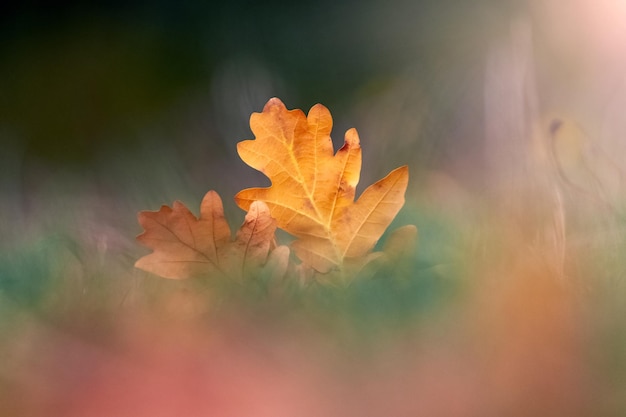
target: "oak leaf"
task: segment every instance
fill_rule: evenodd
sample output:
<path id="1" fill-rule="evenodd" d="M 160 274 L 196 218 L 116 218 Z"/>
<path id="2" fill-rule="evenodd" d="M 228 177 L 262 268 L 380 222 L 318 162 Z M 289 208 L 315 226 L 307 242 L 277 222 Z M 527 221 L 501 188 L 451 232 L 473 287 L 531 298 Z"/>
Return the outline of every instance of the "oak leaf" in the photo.
<path id="1" fill-rule="evenodd" d="M 356 129 L 346 131 L 344 145 L 335 155 L 331 139 L 332 118 L 327 108 L 320 104 L 313 106 L 306 117 L 300 109 L 288 110 L 278 98 L 272 98 L 266 104 L 262 113 L 252 113 L 250 125 L 256 139 L 238 142 L 238 153 L 244 162 L 265 174 L 273 182 L 269 188 L 247 188 L 236 195 L 235 202 L 245 210 L 250 210 L 255 201 L 265 202 L 279 227 L 297 238 L 291 246 L 303 264 L 321 273 L 325 273 L 335 269 L 341 270 L 346 261 L 362 258 L 369 253 L 404 204 L 404 196 L 408 183 L 408 167 L 404 166 L 394 170 L 385 177 L 367 188 L 355 202 L 355 190 L 359 180 L 361 168 L 361 151 L 359 138 Z"/>
<path id="2" fill-rule="evenodd" d="M 231 231 L 225 218 L 222 201 L 216 191 L 209 191 L 201 202 L 200 217 L 196 218 L 183 203 L 176 201 L 171 208 L 163 205 L 158 211 L 143 211 L 138 214 L 138 221 L 146 231 L 137 237 L 138 241 L 154 251 L 150 254 L 142 257 L 135 263 L 136 267 L 166 278 L 181 279 L 216 275 L 239 280 L 257 271 L 267 262 L 271 247 L 273 246 L 276 223 L 270 216 L 268 207 L 261 201 L 251 204 L 243 224 L 237 233 L 235 239 L 231 241 Z M 271 265 L 284 272 L 289 253 L 286 247 L 279 247 L 272 259 Z"/>

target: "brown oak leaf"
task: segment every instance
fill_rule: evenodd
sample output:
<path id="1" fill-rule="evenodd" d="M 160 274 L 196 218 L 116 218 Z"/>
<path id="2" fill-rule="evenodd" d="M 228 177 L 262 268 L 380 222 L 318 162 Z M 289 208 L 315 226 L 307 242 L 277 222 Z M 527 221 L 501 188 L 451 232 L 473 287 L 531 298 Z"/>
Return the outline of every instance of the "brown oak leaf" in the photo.
<path id="1" fill-rule="evenodd" d="M 250 210 L 256 200 L 265 202 L 279 227 L 297 238 L 291 246 L 304 265 L 322 273 L 337 269 L 354 260 L 363 259 L 371 250 L 404 204 L 404 196 L 408 183 L 408 167 L 404 166 L 394 170 L 385 177 L 367 188 L 355 202 L 355 189 L 359 180 L 361 168 L 361 147 L 356 129 L 346 131 L 344 145 L 335 155 L 331 139 L 332 118 L 327 108 L 320 104 L 313 106 L 306 117 L 300 109 L 288 110 L 278 98 L 272 98 L 266 104 L 262 113 L 253 113 L 249 122 L 256 139 L 243 141 L 238 144 L 238 153 L 244 162 L 265 174 L 273 182 L 269 188 L 252 188 L 241 191 L 235 197 L 237 204 L 245 210 Z"/>
<path id="2" fill-rule="evenodd" d="M 262 202 L 251 203 L 243 224 L 237 233 L 235 239 L 231 241 L 231 232 L 224 215 L 222 200 L 215 191 L 209 191 L 201 201 L 200 217 L 196 218 L 183 203 L 176 201 L 171 208 L 163 205 L 159 211 L 141 211 L 138 216 L 139 222 L 146 231 L 137 237 L 138 241 L 154 251 L 136 261 L 136 267 L 166 278 L 181 279 L 217 275 L 238 280 L 259 270 L 267 261 L 270 250 L 274 244 L 274 237 L 276 222 L 270 216 L 268 207 Z M 275 248 L 271 264 L 284 274 L 289 253 L 286 247 Z"/>

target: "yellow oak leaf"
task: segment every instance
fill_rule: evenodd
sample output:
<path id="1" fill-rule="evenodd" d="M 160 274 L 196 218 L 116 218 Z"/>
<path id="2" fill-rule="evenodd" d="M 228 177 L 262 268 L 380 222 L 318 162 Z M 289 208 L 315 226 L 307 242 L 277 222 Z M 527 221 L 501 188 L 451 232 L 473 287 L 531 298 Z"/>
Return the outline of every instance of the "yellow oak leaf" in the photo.
<path id="1" fill-rule="evenodd" d="M 249 122 L 256 139 L 238 142 L 238 153 L 244 162 L 265 174 L 273 182 L 269 188 L 247 188 L 236 195 L 235 202 L 245 210 L 249 210 L 256 200 L 265 202 L 279 227 L 298 238 L 291 246 L 303 264 L 321 273 L 325 273 L 333 269 L 341 269 L 345 261 L 363 257 L 371 250 L 404 204 L 404 196 L 408 183 L 408 167 L 404 166 L 394 170 L 385 177 L 367 188 L 355 202 L 355 190 L 359 180 L 361 168 L 361 147 L 356 129 L 346 131 L 344 145 L 335 155 L 331 139 L 332 118 L 327 108 L 320 104 L 313 106 L 307 116 L 300 110 L 288 110 L 278 98 L 272 98 L 266 104 L 262 113 L 253 113 Z"/>
<path id="2" fill-rule="evenodd" d="M 157 211 L 141 211 L 138 216 L 139 222 L 146 231 L 137 237 L 138 241 L 154 251 L 139 259 L 134 266 L 138 268 L 166 278 L 180 279 L 218 275 L 239 280 L 260 269 L 266 262 L 274 241 L 276 222 L 270 216 L 268 207 L 262 201 L 251 204 L 243 224 L 237 233 L 235 239 L 231 241 L 231 231 L 225 218 L 222 201 L 216 191 L 209 191 L 201 201 L 200 217 L 196 218 L 185 205 L 177 201 L 171 207 L 163 206 Z M 290 252 L 284 248 L 280 248 L 271 264 L 283 266 L 287 261 Z"/>

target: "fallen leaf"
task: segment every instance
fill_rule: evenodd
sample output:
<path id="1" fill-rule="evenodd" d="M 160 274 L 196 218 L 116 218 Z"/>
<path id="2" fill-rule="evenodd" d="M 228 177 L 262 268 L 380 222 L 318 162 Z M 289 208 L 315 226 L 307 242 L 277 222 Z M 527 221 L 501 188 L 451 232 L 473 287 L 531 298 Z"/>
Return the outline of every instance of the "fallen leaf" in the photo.
<path id="1" fill-rule="evenodd" d="M 291 246 L 303 264 L 321 273 L 342 268 L 345 261 L 363 257 L 369 253 L 404 204 L 404 196 L 408 183 L 408 167 L 404 166 L 394 170 L 385 177 L 367 188 L 355 202 L 355 190 L 359 180 L 361 168 L 361 149 L 357 131 L 353 129 L 347 130 L 343 147 L 335 154 L 330 136 L 332 125 L 332 118 L 327 108 L 320 104 L 313 106 L 307 116 L 300 110 L 288 110 L 278 98 L 272 98 L 265 106 L 262 113 L 253 113 L 249 122 L 256 139 L 243 141 L 238 144 L 238 153 L 244 162 L 265 174 L 273 182 L 269 188 L 252 188 L 241 191 L 235 197 L 237 204 L 245 210 L 250 210 L 255 201 L 265 201 L 278 226 L 298 239 Z"/>
<path id="2" fill-rule="evenodd" d="M 209 191 L 202 200 L 199 219 L 194 216 L 185 205 L 178 201 L 174 203 L 172 208 L 163 205 L 159 211 L 141 211 L 137 217 L 145 232 L 137 237 L 138 241 L 154 251 L 139 259 L 134 266 L 138 268 L 166 278 L 181 279 L 216 275 L 239 280 L 257 271 L 266 263 L 274 238 L 276 223 L 270 216 L 268 207 L 262 202 L 251 203 L 243 224 L 237 233 L 235 240 L 231 240 L 231 231 L 225 218 L 222 201 L 216 191 Z M 280 259 L 284 262 L 284 250 L 280 251 Z M 273 264 L 281 263 L 273 260 Z"/>
<path id="3" fill-rule="evenodd" d="M 315 275 L 316 281 L 326 284 L 335 285 L 343 285 L 350 284 L 355 278 L 360 279 L 368 279 L 373 277 L 382 272 L 389 273 L 405 266 L 411 259 L 415 251 L 417 238 L 417 228 L 413 225 L 406 225 L 392 231 L 386 239 L 381 251 L 369 253 L 361 258 L 355 258 L 347 259 L 341 271 L 336 270 L 320 275 Z M 302 280 L 307 281 L 306 276 Z M 309 276 L 309 280 L 313 278 Z"/>
<path id="4" fill-rule="evenodd" d="M 385 242 L 382 251 L 385 255 L 387 262 L 391 264 L 395 264 L 403 259 L 409 258 L 415 251 L 418 234 L 417 226 L 412 225 L 406 225 L 396 229 L 390 233 Z"/>

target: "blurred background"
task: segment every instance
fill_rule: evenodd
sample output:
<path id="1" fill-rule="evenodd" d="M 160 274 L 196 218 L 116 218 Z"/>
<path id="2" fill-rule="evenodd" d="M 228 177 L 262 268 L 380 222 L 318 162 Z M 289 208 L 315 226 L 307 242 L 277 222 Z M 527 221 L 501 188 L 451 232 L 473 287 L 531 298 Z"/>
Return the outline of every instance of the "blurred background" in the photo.
<path id="1" fill-rule="evenodd" d="M 515 415 L 620 416 L 626 414 L 626 307 L 623 161 L 626 156 L 626 2 L 619 0 L 360 0 L 303 2 L 278 0 L 189 2 L 18 2 L 0 5 L 0 356 L 0 414 L 33 416 L 164 415 L 430 415 L 453 416 Z M 267 179 L 240 162 L 235 143 L 252 137 L 248 117 L 276 95 L 290 108 L 308 109 L 320 101 L 334 114 L 333 142 L 338 149 L 348 128 L 357 127 L 365 154 L 360 191 L 399 165 L 409 164 L 411 176 L 406 205 L 393 226 L 416 224 L 420 242 L 410 259 L 370 280 L 361 280 L 346 288 L 280 289 L 282 297 L 208 289 L 204 283 L 165 281 L 133 269 L 134 260 L 148 252 L 133 240 L 140 230 L 135 213 L 181 200 L 196 214 L 202 196 L 211 188 L 221 193 L 232 229 L 244 219 L 231 197 L 242 188 L 267 184 Z"/>
<path id="2" fill-rule="evenodd" d="M 458 1 L 302 3 L 298 2 L 165 2 L 148 5 L 138 2 L 84 4 L 72 2 L 51 5 L 40 3 L 6 6 L 2 14 L 2 80 L 1 113 L 2 139 L 18 158 L 21 173 L 42 169 L 88 172 L 105 171 L 104 165 L 123 155 L 141 165 L 140 149 L 168 145 L 185 159 L 196 154 L 200 160 L 188 165 L 208 178 L 212 165 L 234 153 L 234 143 L 251 135 L 247 125 L 250 112 L 259 111 L 270 96 L 280 96 L 290 108 L 308 108 L 321 101 L 337 115 L 336 142 L 342 142 L 342 131 L 381 112 L 383 121 L 360 127 L 365 140 L 400 156 L 408 147 L 426 163 L 440 163 L 444 153 L 463 146 L 457 153 L 473 158 L 480 153 L 476 138 L 483 124 L 481 94 L 486 54 L 494 40 L 508 36 L 510 21 L 520 13 L 515 2 L 480 1 L 465 5 Z M 28 187 L 37 179 L 22 178 Z M 376 149 L 369 151 L 369 159 L 377 155 Z M 99 178 L 111 175 L 98 172 Z M 373 168 L 384 172 L 388 167 Z"/>

